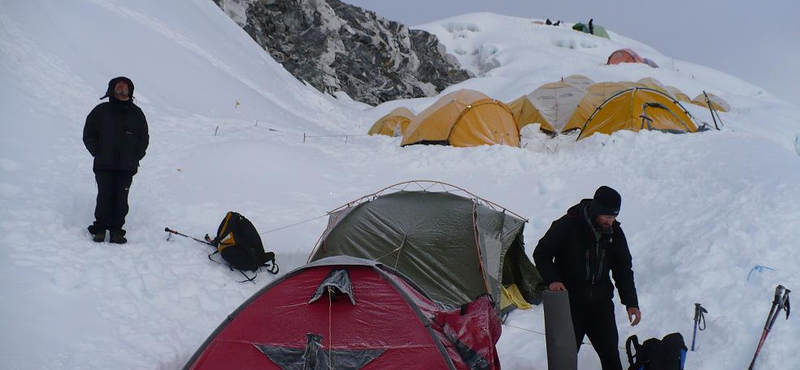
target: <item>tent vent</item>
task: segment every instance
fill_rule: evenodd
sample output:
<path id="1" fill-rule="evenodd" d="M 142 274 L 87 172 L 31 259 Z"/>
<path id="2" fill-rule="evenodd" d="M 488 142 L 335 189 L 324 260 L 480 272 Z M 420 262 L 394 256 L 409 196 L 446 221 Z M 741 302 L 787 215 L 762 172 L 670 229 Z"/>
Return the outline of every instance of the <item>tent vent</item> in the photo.
<path id="1" fill-rule="evenodd" d="M 313 297 L 309 300 L 308 304 L 310 304 L 322 297 L 323 293 L 327 292 L 331 300 L 335 301 L 339 295 L 347 295 L 352 305 L 356 304 L 349 274 L 347 270 L 339 269 L 331 271 L 328 275 L 317 288 Z"/>

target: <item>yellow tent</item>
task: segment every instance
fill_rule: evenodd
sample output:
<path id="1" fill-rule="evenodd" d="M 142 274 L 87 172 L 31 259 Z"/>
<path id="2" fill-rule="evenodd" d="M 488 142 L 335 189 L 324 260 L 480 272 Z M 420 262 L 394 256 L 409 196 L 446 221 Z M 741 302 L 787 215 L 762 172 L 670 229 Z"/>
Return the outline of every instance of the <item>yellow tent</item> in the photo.
<path id="1" fill-rule="evenodd" d="M 581 129 L 588 118 L 596 109 L 600 105 L 609 97 L 620 91 L 636 86 L 636 84 L 631 82 L 601 82 L 589 86 L 573 112 L 570 118 L 562 129 L 563 132 Z"/>
<path id="2" fill-rule="evenodd" d="M 679 102 L 667 94 L 654 89 L 635 87 L 620 92 L 610 97 L 598 107 L 585 123 L 577 140 L 588 137 L 595 133 L 603 133 L 608 134 L 621 130 L 637 131 L 642 130 L 654 130 L 679 133 L 692 132 L 697 132 L 697 128 L 690 115 Z"/>
<path id="3" fill-rule="evenodd" d="M 729 104 L 725 100 L 711 93 L 707 93 L 709 99 L 713 108 L 720 112 L 730 112 L 731 108 Z M 701 93 L 692 100 L 691 103 L 699 106 L 708 107 L 707 99 L 703 93 Z"/>
<path id="4" fill-rule="evenodd" d="M 414 116 L 413 112 L 407 108 L 403 107 L 400 107 L 393 110 L 376 121 L 368 132 L 369 135 L 376 135 L 376 134 L 396 137 L 398 136 L 402 136 Z"/>
<path id="5" fill-rule="evenodd" d="M 553 133 L 560 132 L 573 112 L 583 94 L 584 90 L 565 82 L 556 82 L 543 85 L 529 94 L 523 96 L 507 104 L 517 121 L 519 129 L 529 124 L 539 123 L 542 131 Z"/>
<path id="6" fill-rule="evenodd" d="M 513 114 L 506 105 L 477 91 L 462 89 L 448 94 L 439 99 L 431 106 L 419 113 L 410 123 L 404 135 L 401 146 L 416 144 L 447 144 L 459 147 L 500 144 L 514 146 L 519 146 L 520 137 Z"/>
<path id="7" fill-rule="evenodd" d="M 691 103 L 691 98 L 677 88 L 672 86 L 666 86 L 668 93 L 679 101 L 684 102 Z"/>
<path id="8" fill-rule="evenodd" d="M 636 81 L 640 86 L 650 88 L 665 93 L 669 94 L 668 90 L 661 82 L 654 78 L 650 77 L 646 77 Z"/>
<path id="9" fill-rule="evenodd" d="M 595 83 L 592 79 L 582 75 L 571 75 L 562 79 L 562 81 L 584 90 L 590 86 Z"/>

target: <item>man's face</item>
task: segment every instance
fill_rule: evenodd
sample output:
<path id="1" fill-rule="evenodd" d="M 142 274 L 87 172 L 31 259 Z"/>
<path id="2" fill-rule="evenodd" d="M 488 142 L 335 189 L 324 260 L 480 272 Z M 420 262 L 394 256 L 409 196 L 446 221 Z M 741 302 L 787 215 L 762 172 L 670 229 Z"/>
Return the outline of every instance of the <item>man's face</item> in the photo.
<path id="1" fill-rule="evenodd" d="M 597 216 L 596 221 L 597 225 L 604 229 L 608 230 L 612 228 L 613 223 L 616 219 L 616 216 L 612 215 L 601 215 Z"/>
<path id="2" fill-rule="evenodd" d="M 123 81 L 120 81 L 115 84 L 114 90 L 114 94 L 117 99 L 122 100 L 127 100 L 129 97 L 129 87 L 127 83 Z"/>

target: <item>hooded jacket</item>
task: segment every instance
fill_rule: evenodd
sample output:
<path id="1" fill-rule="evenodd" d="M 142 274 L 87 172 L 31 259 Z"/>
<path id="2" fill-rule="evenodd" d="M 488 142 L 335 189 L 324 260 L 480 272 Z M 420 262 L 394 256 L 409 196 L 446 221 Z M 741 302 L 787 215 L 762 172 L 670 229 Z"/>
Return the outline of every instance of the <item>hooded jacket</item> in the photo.
<path id="1" fill-rule="evenodd" d="M 592 304 L 612 299 L 614 294 L 610 274 L 613 276 L 622 304 L 629 308 L 634 307 L 638 308 L 638 301 L 632 268 L 632 259 L 625 236 L 619 222 L 615 221 L 610 232 L 605 233 L 596 231 L 589 218 L 587 211 L 592 199 L 584 199 L 579 204 L 572 206 L 564 216 L 553 222 L 550 228 L 540 240 L 533 255 L 536 266 L 545 283 L 563 282 L 569 294 L 570 302 L 580 304 Z"/>
<path id="2" fill-rule="evenodd" d="M 145 116 L 141 109 L 133 103 L 133 96 L 134 86 L 131 80 L 125 77 L 117 77 L 110 81 L 106 93 L 101 99 L 108 97 L 109 101 L 97 105 L 87 117 L 83 133 L 83 140 L 87 149 L 94 158 L 93 170 L 104 170 L 127 171 L 135 174 L 138 170 L 140 160 L 145 156 L 149 141 L 148 127 Z M 125 101 L 117 100 L 114 96 L 114 87 L 118 81 L 125 81 L 129 87 L 130 100 Z"/>

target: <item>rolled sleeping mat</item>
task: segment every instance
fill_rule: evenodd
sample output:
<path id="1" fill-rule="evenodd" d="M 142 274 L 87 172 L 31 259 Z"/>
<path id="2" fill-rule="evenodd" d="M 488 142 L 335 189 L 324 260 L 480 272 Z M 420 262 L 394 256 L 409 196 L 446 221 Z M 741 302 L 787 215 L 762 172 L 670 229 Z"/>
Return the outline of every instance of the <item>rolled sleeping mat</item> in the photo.
<path id="1" fill-rule="evenodd" d="M 577 370 L 577 348 L 572 319 L 568 292 L 565 291 L 555 292 L 547 290 L 543 293 L 545 327 L 548 370 Z"/>

